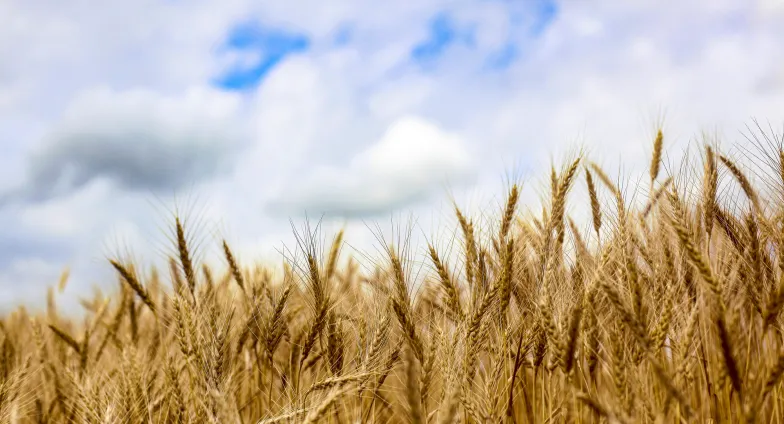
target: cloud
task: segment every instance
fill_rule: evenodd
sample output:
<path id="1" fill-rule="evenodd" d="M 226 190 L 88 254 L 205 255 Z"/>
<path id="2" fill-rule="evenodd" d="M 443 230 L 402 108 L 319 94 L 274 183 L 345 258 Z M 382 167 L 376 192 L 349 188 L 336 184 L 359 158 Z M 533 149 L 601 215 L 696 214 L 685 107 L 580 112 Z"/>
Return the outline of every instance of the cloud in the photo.
<path id="1" fill-rule="evenodd" d="M 354 31 L 355 29 L 353 25 L 349 23 L 341 23 L 335 30 L 332 35 L 332 40 L 334 47 L 340 47 L 345 46 L 353 40 L 354 36 Z"/>
<path id="2" fill-rule="evenodd" d="M 538 36 L 552 24 L 556 17 L 559 9 L 558 3 L 554 0 L 539 0 L 534 2 L 534 20 L 530 30 L 532 35 Z"/>
<path id="3" fill-rule="evenodd" d="M 7 234 L 0 238 L 0 269 L 3 269 L 10 265 L 16 258 L 25 257 L 32 257 L 45 258 L 54 261 L 67 259 L 69 255 L 68 244 L 68 240 L 60 238 L 51 237 L 49 238 L 39 237 L 36 239 L 32 239 L 29 233 L 24 233 L 20 231 L 16 231 L 15 233 Z"/>
<path id="4" fill-rule="evenodd" d="M 226 94 L 205 90 L 194 90 L 179 98 L 172 98 L 144 90 L 118 92 L 107 89 L 95 89 L 74 100 L 62 119 L 29 158 L 27 178 L 23 185 L 1 196 L 0 203 L 12 201 L 41 202 L 67 195 L 97 180 L 109 180 L 121 189 L 156 193 L 177 191 L 187 186 L 197 184 L 228 170 L 242 142 L 241 133 L 233 122 L 239 110 L 237 100 Z"/>
<path id="5" fill-rule="evenodd" d="M 470 181 L 474 177 L 475 165 L 463 141 L 458 136 L 445 132 L 432 123 L 420 117 L 408 116 L 399 119 L 392 124 L 378 142 L 353 157 L 346 168 L 327 166 L 315 169 L 299 186 L 291 187 L 279 194 L 269 205 L 271 209 L 288 214 L 299 214 L 305 211 L 310 213 L 356 217 L 385 213 L 425 198 L 435 190 L 444 188 L 448 184 L 462 184 Z"/>
<path id="6" fill-rule="evenodd" d="M 536 195 L 540 177 L 580 142 L 612 173 L 646 169 L 654 115 L 665 108 L 665 149 L 673 158 L 700 129 L 722 127 L 730 142 L 750 117 L 778 119 L 784 113 L 781 9 L 771 0 L 753 2 L 684 0 L 672 9 L 653 1 L 625 2 L 602 0 L 579 2 L 480 0 L 430 0 L 383 3 L 367 0 L 281 2 L 240 0 L 179 2 L 150 1 L 60 5 L 39 0 L 0 1 L 0 12 L 11 24 L 0 29 L 0 58 L 0 86 L 0 182 L 20 180 L 17 200 L 38 196 L 46 201 L 0 207 L 0 257 L 0 284 L 9 292 L 17 285 L 54 283 L 65 259 L 100 257 L 109 230 L 119 222 L 134 223 L 141 234 L 155 233 L 160 220 L 143 213 L 148 191 L 180 191 L 183 178 L 199 182 L 195 193 L 216 211 L 209 217 L 237 227 L 236 243 L 251 261 L 257 252 L 273 252 L 290 233 L 289 215 L 333 213 L 332 221 L 359 228 L 349 239 L 353 247 L 374 249 L 373 237 L 362 237 L 358 218 L 384 215 L 401 206 L 436 215 L 444 187 L 468 182 L 453 194 L 466 210 L 491 213 L 503 206 L 503 176 L 523 171 L 523 204 Z M 385 143 L 401 116 L 415 117 L 458 143 L 427 144 L 432 153 L 418 145 Z M 60 115 L 100 85 L 110 87 L 111 98 L 79 119 Z M 114 283 L 101 260 L 73 268 L 74 281 Z M 111 140 L 127 140 L 130 130 L 151 140 L 143 150 L 119 141 L 104 144 L 73 140 L 98 123 L 98 128 L 87 132 Z M 149 100 L 126 108 L 104 107 L 129 97 L 141 87 Z M 48 277 L 36 278 L 36 261 L 55 262 Z M 134 158 L 133 165 L 111 162 L 119 153 Z M 418 46 L 431 55 L 419 62 L 411 56 Z M 231 40 L 244 27 L 253 35 L 246 41 Z M 190 157 L 178 147 L 193 142 L 198 146 Z M 243 140 L 228 144 L 202 142 L 207 138 Z M 115 126 L 103 125 L 94 117 L 111 115 Z M 198 100 L 185 100 L 196 91 L 206 93 Z M 569 205 L 582 204 L 577 190 Z M 223 109 L 218 118 L 203 110 Z M 433 26 L 439 16 L 445 17 L 440 29 Z M 450 213 L 446 206 L 437 222 Z"/>
<path id="7" fill-rule="evenodd" d="M 422 63 L 426 63 L 439 58 L 450 45 L 460 42 L 465 43 L 470 42 L 471 36 L 470 30 L 463 28 L 459 28 L 450 15 L 442 12 L 432 18 L 429 24 L 428 37 L 412 48 L 411 52 L 411 56 L 414 61 Z"/>
<path id="8" fill-rule="evenodd" d="M 0 312 L 4 315 L 11 312 L 20 305 L 41 307 L 45 304 L 47 283 L 50 287 L 58 282 L 58 275 L 64 270 L 52 263 L 51 259 L 43 257 L 28 257 L 30 258 L 17 259 L 8 264 L 4 264 L 0 271 Z M 71 301 L 70 310 L 75 310 L 76 303 Z"/>
<path id="9" fill-rule="evenodd" d="M 230 90 L 239 90 L 256 87 L 270 71 L 288 56 L 306 51 L 310 46 L 311 41 L 306 34 L 273 28 L 268 28 L 258 22 L 242 23 L 232 28 L 224 46 L 218 52 L 223 55 L 228 55 L 232 62 L 224 73 L 216 79 L 215 83 L 218 87 Z"/>
<path id="10" fill-rule="evenodd" d="M 559 8 L 558 4 L 552 0 L 538 0 L 524 6 L 505 11 L 506 21 L 500 28 L 505 29 L 490 37 L 495 38 L 494 44 L 486 55 L 484 62 L 484 69 L 491 71 L 502 71 L 521 59 L 528 48 L 552 26 L 558 16 Z M 491 22 L 484 25 L 492 25 Z"/>
<path id="11" fill-rule="evenodd" d="M 490 70 L 501 70 L 510 66 L 519 56 L 519 50 L 515 43 L 508 43 L 502 48 L 488 55 L 486 62 L 486 67 Z"/>

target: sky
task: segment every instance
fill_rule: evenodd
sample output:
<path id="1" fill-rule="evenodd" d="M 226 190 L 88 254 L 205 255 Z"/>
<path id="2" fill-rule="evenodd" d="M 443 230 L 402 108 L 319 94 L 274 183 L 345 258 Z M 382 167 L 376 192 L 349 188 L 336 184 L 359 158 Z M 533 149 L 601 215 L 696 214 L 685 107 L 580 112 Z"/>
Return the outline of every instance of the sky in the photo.
<path id="1" fill-rule="evenodd" d="M 616 175 L 644 175 L 657 125 L 663 124 L 667 154 L 677 156 L 704 131 L 718 134 L 725 146 L 744 142 L 743 131 L 754 119 L 784 130 L 784 0 L 682 0 L 677 2 L 586 0 L 404 0 L 396 1 L 146 0 L 89 2 L 85 0 L 0 0 L 0 310 L 43 305 L 46 291 L 69 266 L 71 280 L 62 301 L 68 303 L 98 286 L 107 291 L 118 283 L 106 259 L 114 255 L 127 255 L 149 264 L 173 252 L 169 238 L 173 212 L 183 213 L 199 254 L 208 259 L 225 237 L 244 263 L 281 260 L 281 252 L 295 247 L 292 228 L 321 220 L 324 239 L 345 227 L 349 255 L 380 247 L 375 228 L 394 230 L 415 218 L 415 232 L 433 240 L 452 225 L 452 198 L 472 215 L 500 209 L 509 182 L 523 182 L 522 203 L 537 204 L 552 163 L 558 165 L 580 148 Z"/>

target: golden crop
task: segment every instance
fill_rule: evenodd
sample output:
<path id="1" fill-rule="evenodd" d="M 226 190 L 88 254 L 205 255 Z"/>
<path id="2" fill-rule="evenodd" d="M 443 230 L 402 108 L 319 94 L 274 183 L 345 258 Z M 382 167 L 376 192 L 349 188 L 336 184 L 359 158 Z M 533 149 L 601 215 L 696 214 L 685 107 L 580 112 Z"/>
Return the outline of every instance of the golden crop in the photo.
<path id="1" fill-rule="evenodd" d="M 113 298 L 98 297 L 85 305 L 88 318 L 82 324 L 59 313 L 51 297 L 46 314 L 32 316 L 22 308 L 3 319 L 0 334 L 0 420 L 15 423 L 408 423 L 577 423 L 784 422 L 784 342 L 780 312 L 784 303 L 784 153 L 779 139 L 767 144 L 771 175 L 754 179 L 728 156 L 707 145 L 701 157 L 667 176 L 662 164 L 663 136 L 660 131 L 654 141 L 648 195 L 643 204 L 633 207 L 610 175 L 586 157 L 579 157 L 551 176 L 551 197 L 540 217 L 518 213 L 521 186 L 513 185 L 494 225 L 479 225 L 456 206 L 458 255 L 449 255 L 432 245 L 416 256 L 400 246 L 385 246 L 386 258 L 376 269 L 365 273 L 355 260 L 339 261 L 343 238 L 340 232 L 328 250 L 320 252 L 313 233 L 300 235 L 301 252 L 279 273 L 241 263 L 224 242 L 225 271 L 199 265 L 192 258 L 181 220 L 175 222 L 177 256 L 172 257 L 166 278 L 119 259 L 111 261 L 123 289 Z M 586 190 L 591 229 L 583 232 L 568 215 L 567 201 L 575 190 Z M 720 185 L 738 187 L 738 197 L 720 196 Z"/>

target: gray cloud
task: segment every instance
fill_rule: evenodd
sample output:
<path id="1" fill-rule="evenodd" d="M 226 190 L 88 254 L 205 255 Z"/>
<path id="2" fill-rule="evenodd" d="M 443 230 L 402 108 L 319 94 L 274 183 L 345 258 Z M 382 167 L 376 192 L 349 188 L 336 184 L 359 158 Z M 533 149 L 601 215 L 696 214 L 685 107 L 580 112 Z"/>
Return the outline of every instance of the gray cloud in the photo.
<path id="1" fill-rule="evenodd" d="M 237 103 L 229 95 L 210 91 L 191 92 L 180 99 L 167 98 L 150 92 L 138 91 L 118 93 L 104 90 L 87 93 L 74 102 L 62 120 L 28 159 L 27 178 L 22 185 L 0 196 L 0 204 L 11 202 L 41 202 L 68 195 L 97 180 L 108 180 L 121 190 L 171 193 L 193 184 L 198 184 L 229 170 L 241 143 L 240 132 L 234 122 Z"/>

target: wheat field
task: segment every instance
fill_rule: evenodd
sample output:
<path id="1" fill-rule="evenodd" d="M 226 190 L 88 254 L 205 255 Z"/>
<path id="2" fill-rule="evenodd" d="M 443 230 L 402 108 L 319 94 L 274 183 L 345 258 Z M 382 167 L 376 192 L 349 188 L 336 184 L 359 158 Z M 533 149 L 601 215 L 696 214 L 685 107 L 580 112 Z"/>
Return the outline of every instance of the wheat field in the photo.
<path id="1" fill-rule="evenodd" d="M 229 243 L 222 243 L 224 269 L 196 263 L 182 220 L 175 219 L 176 246 L 167 270 L 147 270 L 146 265 L 113 258 L 105 265 L 116 270 L 118 293 L 83 302 L 87 318 L 77 320 L 58 310 L 51 288 L 46 312 L 34 315 L 21 308 L 3 318 L 0 329 L 0 420 L 11 423 L 670 423 L 784 422 L 784 343 L 780 311 L 784 302 L 784 154 L 780 137 L 762 140 L 767 175 L 743 168 L 733 157 L 708 144 L 679 168 L 668 171 L 663 164 L 664 136 L 660 130 L 652 145 L 652 155 L 643 202 L 631 202 L 614 178 L 584 154 L 550 174 L 551 193 L 541 214 L 521 213 L 521 186 L 511 185 L 504 207 L 490 219 L 468 216 L 457 204 L 454 250 L 447 252 L 430 245 L 418 252 L 399 245 L 381 246 L 386 257 L 368 266 L 342 254 L 343 233 L 333 234 L 323 250 L 314 231 L 299 233 L 299 248 L 280 271 L 238 262 Z M 572 206 L 585 208 L 590 222 L 584 230 L 566 213 Z M 576 191 L 583 191 L 590 204 L 570 205 Z"/>

